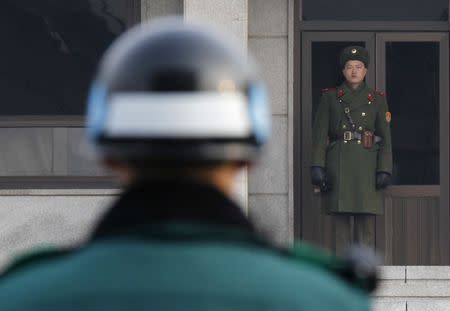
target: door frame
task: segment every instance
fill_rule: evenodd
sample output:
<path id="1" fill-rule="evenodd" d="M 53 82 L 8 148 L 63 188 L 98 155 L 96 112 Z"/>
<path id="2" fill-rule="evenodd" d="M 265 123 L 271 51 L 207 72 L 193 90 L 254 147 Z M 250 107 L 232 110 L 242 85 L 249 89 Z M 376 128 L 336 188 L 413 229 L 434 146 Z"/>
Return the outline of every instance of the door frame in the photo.
<path id="1" fill-rule="evenodd" d="M 299 189 L 296 198 L 297 202 L 294 215 L 295 215 L 294 226 L 296 237 L 302 238 L 302 219 L 310 219 L 318 215 L 309 214 L 307 209 L 302 208 L 302 206 L 311 206 L 313 203 L 311 194 L 313 190 L 310 182 L 309 165 L 311 161 L 311 153 L 303 150 L 311 150 L 312 108 L 312 76 L 311 51 L 313 42 L 318 42 L 335 41 L 333 42 L 360 41 L 365 42 L 366 47 L 370 53 L 375 53 L 375 32 L 306 32 L 302 34 L 302 41 L 301 70 L 299 70 L 301 77 L 301 96 L 300 105 L 296 109 L 300 123 L 298 131 L 300 131 L 299 136 L 299 146 L 296 158 L 299 164 L 295 166 L 301 177 L 297 177 L 297 184 L 300 183 L 300 187 L 296 186 L 295 189 Z M 375 85 L 375 70 L 369 70 L 366 78 L 369 85 Z"/>

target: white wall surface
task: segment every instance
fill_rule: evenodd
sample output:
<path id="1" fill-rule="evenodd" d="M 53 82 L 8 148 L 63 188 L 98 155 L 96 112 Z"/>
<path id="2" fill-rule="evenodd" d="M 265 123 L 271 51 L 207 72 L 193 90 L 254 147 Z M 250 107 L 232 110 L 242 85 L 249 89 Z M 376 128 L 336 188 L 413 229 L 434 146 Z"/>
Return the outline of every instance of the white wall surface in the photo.
<path id="1" fill-rule="evenodd" d="M 288 10 L 293 2 L 289 0 L 249 0 L 248 6 L 249 10 L 249 36 L 248 41 L 250 53 L 254 56 L 261 67 L 261 71 L 269 90 L 272 109 L 273 136 L 266 153 L 259 163 L 249 174 L 249 216 L 257 222 L 266 233 L 280 243 L 289 242 L 293 237 L 293 204 L 290 198 L 292 162 L 290 158 L 292 142 L 289 138 L 292 98 L 292 91 L 289 87 L 290 76 L 291 72 L 288 68 L 292 58 L 292 52 L 288 49 L 290 36 L 289 25 L 293 24 L 292 10 Z"/>
<path id="2" fill-rule="evenodd" d="M 191 21 L 203 21 L 209 23 L 218 27 L 230 35 L 245 49 L 247 48 L 248 28 L 248 0 L 184 0 L 184 15 L 186 20 Z"/>
<path id="3" fill-rule="evenodd" d="M 141 0 L 141 16 L 142 20 L 148 20 L 159 16 L 176 15 L 183 15 L 183 0 Z"/>
<path id="4" fill-rule="evenodd" d="M 78 244 L 88 237 L 93 226 L 107 209 L 115 198 L 118 192 L 113 190 L 70 190 L 0 190 L 0 270 L 15 256 L 29 250 L 49 246 L 70 246 Z"/>

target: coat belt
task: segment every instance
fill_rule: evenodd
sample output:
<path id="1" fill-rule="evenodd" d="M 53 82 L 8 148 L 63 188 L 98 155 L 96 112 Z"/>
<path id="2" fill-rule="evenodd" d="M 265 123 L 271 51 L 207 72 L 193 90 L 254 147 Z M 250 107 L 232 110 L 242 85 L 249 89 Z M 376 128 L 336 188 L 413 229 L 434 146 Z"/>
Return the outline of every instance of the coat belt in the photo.
<path id="1" fill-rule="evenodd" d="M 343 140 L 346 141 L 357 140 L 361 140 L 362 138 L 362 134 L 358 132 L 354 131 L 345 131 L 342 136 L 343 137 L 334 137 L 331 141 Z M 382 142 L 382 138 L 379 136 L 374 135 L 374 143 L 380 143 Z"/>

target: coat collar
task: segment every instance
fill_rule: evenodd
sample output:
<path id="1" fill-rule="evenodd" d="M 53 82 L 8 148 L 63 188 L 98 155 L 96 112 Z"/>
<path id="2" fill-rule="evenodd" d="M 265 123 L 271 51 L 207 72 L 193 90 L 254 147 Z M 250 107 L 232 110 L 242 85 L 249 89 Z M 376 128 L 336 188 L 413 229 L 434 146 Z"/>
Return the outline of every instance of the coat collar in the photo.
<path id="1" fill-rule="evenodd" d="M 370 92 L 370 88 L 363 82 L 357 89 L 353 89 L 344 81 L 337 89 L 337 97 L 347 104 L 346 107 L 349 107 L 351 109 L 355 109 L 368 103 L 367 97 Z"/>
<path id="2" fill-rule="evenodd" d="M 224 228 L 246 232 L 253 234 L 255 230 L 241 210 L 234 202 L 212 186 L 185 181 L 159 181 L 157 182 L 139 182 L 127 189 L 101 221 L 92 235 L 92 240 L 104 238 L 123 236 L 138 236 L 142 238 L 151 237 L 163 226 L 170 224 L 182 224 L 194 226 L 203 225 L 204 228 L 220 228 L 218 232 Z"/>

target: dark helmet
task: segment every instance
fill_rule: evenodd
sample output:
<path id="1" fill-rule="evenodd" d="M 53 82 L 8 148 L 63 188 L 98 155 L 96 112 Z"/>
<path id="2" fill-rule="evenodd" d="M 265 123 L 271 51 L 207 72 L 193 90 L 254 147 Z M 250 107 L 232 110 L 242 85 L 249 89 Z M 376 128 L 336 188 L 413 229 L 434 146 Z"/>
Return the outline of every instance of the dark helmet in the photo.
<path id="1" fill-rule="evenodd" d="M 202 27 L 188 24 L 177 18 L 166 18 L 146 25 L 137 26 L 124 34 L 111 46 L 102 59 L 97 75 L 92 84 L 88 104 L 88 131 L 90 139 L 98 146 L 101 154 L 125 160 L 144 160 L 194 162 L 225 161 L 251 161 L 270 136 L 270 115 L 264 87 L 261 80 L 256 75 L 248 56 L 217 34 Z"/>

